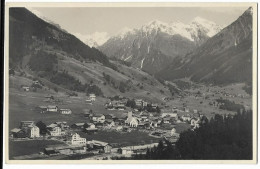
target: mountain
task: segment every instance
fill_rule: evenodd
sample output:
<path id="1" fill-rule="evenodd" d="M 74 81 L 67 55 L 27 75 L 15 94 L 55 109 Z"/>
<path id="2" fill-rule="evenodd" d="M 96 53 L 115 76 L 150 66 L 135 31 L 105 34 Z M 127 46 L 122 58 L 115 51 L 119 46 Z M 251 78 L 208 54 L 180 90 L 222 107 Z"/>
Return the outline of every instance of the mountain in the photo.
<path id="1" fill-rule="evenodd" d="M 12 67 L 21 68 L 21 66 L 26 66 L 30 62 L 31 58 L 36 57 L 38 53 L 44 53 L 46 54 L 51 53 L 56 56 L 60 55 L 60 50 L 68 56 L 81 61 L 85 61 L 98 62 L 104 65 L 104 66 L 113 67 L 109 60 L 105 55 L 95 48 L 91 48 L 82 42 L 74 36 L 66 32 L 61 29 L 56 25 L 51 24 L 39 18 L 34 14 L 25 8 L 10 8 L 9 32 L 10 38 L 10 66 Z M 34 63 L 37 64 L 42 64 L 40 63 Z M 35 61 L 37 62 L 37 58 Z"/>
<path id="2" fill-rule="evenodd" d="M 150 73 L 150 74 L 154 74 L 161 70 L 165 67 L 168 66 L 175 57 L 187 54 L 199 46 L 209 38 L 221 30 L 221 27 L 214 23 L 198 17 L 196 17 L 191 23 L 187 24 L 182 23 L 178 21 L 170 23 L 166 23 L 156 20 L 144 25 L 138 29 L 133 29 L 125 28 L 119 32 L 116 36 L 111 37 L 108 41 L 98 48 L 109 57 L 123 60 L 131 63 L 132 66 L 141 69 Z"/>
<path id="3" fill-rule="evenodd" d="M 97 47 L 102 45 L 109 39 L 108 34 L 107 32 L 93 32 L 95 33 L 84 35 L 83 35 L 80 33 L 75 33 L 73 34 L 83 42 L 88 45 L 88 46 L 97 48 Z"/>
<path id="4" fill-rule="evenodd" d="M 123 62 L 111 61 L 105 55 L 95 48 L 91 48 L 78 39 L 74 36 L 39 18 L 25 8 L 10 8 L 9 35 L 10 44 L 9 59 L 12 76 L 10 76 L 10 88 L 14 88 L 20 90 L 21 85 L 32 86 L 33 80 L 37 80 L 43 85 L 36 92 L 45 94 L 48 93 L 62 94 L 66 93 L 72 96 L 78 95 L 83 98 L 86 97 L 86 93 L 94 93 L 99 96 L 105 96 L 112 97 L 117 95 L 124 96 L 128 98 L 141 98 L 152 101 L 161 102 L 163 97 L 171 96 L 170 91 L 161 83 L 152 76 L 140 70 L 130 67 Z"/>
<path id="5" fill-rule="evenodd" d="M 163 70 L 158 73 L 157 77 L 163 78 L 166 80 L 171 80 L 181 78 L 189 78 L 194 81 L 199 81 L 212 83 L 217 84 L 221 84 L 237 82 L 252 82 L 252 8 L 247 9 L 238 19 L 211 38 L 206 41 L 206 42 L 191 53 L 180 57 L 175 58 L 173 62 L 167 67 Z"/>

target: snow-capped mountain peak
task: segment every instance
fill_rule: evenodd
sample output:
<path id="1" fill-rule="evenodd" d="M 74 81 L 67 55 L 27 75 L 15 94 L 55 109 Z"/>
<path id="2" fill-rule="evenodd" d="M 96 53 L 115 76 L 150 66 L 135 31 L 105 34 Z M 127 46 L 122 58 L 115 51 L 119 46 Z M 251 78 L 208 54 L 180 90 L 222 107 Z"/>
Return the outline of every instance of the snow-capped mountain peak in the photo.
<path id="1" fill-rule="evenodd" d="M 133 34 L 135 31 L 136 30 L 126 27 L 125 27 L 119 31 L 115 37 L 120 37 L 122 39 L 129 34 Z"/>
<path id="2" fill-rule="evenodd" d="M 140 33 L 145 36 L 153 35 L 153 36 L 157 34 L 159 32 L 165 33 L 171 35 L 179 35 L 191 41 L 195 41 L 199 39 L 198 37 L 200 33 L 201 32 L 202 32 L 209 37 L 212 37 L 222 29 L 222 27 L 213 22 L 200 17 L 196 17 L 188 24 L 183 23 L 180 21 L 176 21 L 168 23 L 158 20 L 153 20 L 145 24 L 138 29 L 131 29 L 126 27 L 119 31 L 114 38 L 118 38 L 122 39 L 126 37 L 126 36 L 130 34 L 131 35 L 139 32 Z"/>
<path id="3" fill-rule="evenodd" d="M 198 17 L 196 17 L 191 21 L 190 26 L 191 30 L 195 31 L 198 30 L 205 32 L 207 36 L 211 37 L 218 33 L 222 28 L 222 27 L 213 22 L 197 16 Z"/>
<path id="4" fill-rule="evenodd" d="M 181 55 L 185 55 L 191 51 L 195 48 L 203 43 L 210 37 L 217 33 L 218 29 L 215 28 L 216 23 L 197 17 L 193 23 L 184 23 L 180 21 L 169 22 L 169 23 L 163 21 L 157 20 L 153 20 L 143 25 L 138 28 L 134 29 L 125 28 L 120 31 L 103 45 L 98 48 L 108 56 L 117 58 L 131 63 L 132 66 L 140 68 L 152 74 L 159 71 L 170 63 L 172 59 L 176 57 Z"/>
<path id="5" fill-rule="evenodd" d="M 92 47 L 97 47 L 104 44 L 109 38 L 109 37 L 107 32 L 95 32 L 91 34 L 84 35 L 80 33 L 72 33 L 83 42 L 89 46 Z"/>

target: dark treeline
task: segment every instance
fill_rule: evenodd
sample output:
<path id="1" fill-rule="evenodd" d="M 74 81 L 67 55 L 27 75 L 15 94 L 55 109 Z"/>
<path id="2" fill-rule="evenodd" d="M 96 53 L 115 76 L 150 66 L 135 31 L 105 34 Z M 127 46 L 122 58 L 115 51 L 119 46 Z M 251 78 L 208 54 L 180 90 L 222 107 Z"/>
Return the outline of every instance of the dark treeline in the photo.
<path id="1" fill-rule="evenodd" d="M 237 104 L 233 101 L 233 102 L 229 100 L 221 98 L 220 99 L 216 99 L 217 103 L 220 104 L 219 108 L 224 110 L 235 111 L 240 111 L 240 109 L 245 109 L 243 105 Z"/>
<path id="2" fill-rule="evenodd" d="M 246 91 L 246 93 L 249 93 L 247 94 L 252 95 L 252 89 L 253 91 L 252 86 L 252 82 L 250 82 L 246 84 L 242 89 Z"/>
<path id="3" fill-rule="evenodd" d="M 180 134 L 179 140 L 173 145 L 167 141 L 160 141 L 158 146 L 151 149 L 147 149 L 146 155 L 135 155 L 130 159 L 144 159 L 151 160 L 155 159 L 168 160 L 168 159 L 185 160 L 193 159 L 198 160 L 248 160 L 252 159 L 252 111 L 243 111 L 242 113 L 238 112 L 235 116 L 226 116 L 224 117 L 218 114 L 213 118 L 210 121 L 204 120 L 200 128 L 193 130 L 195 131 L 189 130 L 184 132 Z"/>

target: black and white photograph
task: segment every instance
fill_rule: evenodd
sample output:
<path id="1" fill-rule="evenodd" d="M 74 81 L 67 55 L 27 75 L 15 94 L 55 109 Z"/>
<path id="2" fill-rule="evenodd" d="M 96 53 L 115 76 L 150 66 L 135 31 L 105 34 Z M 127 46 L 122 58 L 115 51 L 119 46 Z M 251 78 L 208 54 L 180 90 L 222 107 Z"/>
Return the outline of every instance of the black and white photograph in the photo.
<path id="1" fill-rule="evenodd" d="M 195 160 L 201 162 L 212 160 L 216 163 L 234 161 L 241 163 L 256 163 L 257 149 L 257 88 L 256 84 L 257 76 L 257 3 L 173 3 L 153 5 L 152 3 L 133 4 L 127 3 L 85 3 L 81 5 L 74 3 L 54 3 L 24 4 L 7 3 L 5 10 L 5 34 L 6 38 L 5 69 L 5 109 L 4 113 L 5 127 L 6 163 L 15 163 L 49 161 L 54 164 L 69 160 L 81 163 L 109 162 L 113 161 L 120 162 L 128 161 L 150 163 L 165 161 L 173 163 Z"/>

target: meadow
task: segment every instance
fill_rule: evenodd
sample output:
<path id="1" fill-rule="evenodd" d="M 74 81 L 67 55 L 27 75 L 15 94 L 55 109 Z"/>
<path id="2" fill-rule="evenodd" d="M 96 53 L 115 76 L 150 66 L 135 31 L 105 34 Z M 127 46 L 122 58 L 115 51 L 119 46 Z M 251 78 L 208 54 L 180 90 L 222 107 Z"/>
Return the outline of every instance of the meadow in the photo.
<path id="1" fill-rule="evenodd" d="M 58 141 L 52 140 L 34 140 L 16 141 L 11 141 L 10 139 L 9 144 L 9 159 L 12 159 L 13 157 L 26 155 L 37 154 L 40 152 L 43 152 L 44 148 L 48 145 L 64 144 Z"/>

